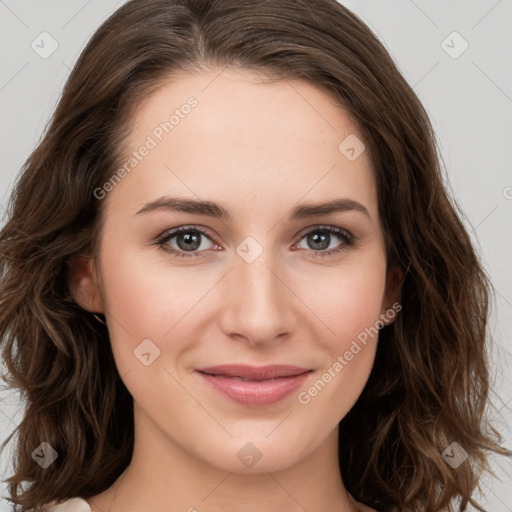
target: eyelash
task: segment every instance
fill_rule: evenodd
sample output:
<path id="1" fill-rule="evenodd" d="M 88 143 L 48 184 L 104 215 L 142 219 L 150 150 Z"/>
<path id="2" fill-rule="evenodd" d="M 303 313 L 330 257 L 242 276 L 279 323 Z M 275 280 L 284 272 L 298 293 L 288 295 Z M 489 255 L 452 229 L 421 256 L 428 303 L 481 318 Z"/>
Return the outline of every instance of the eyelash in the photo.
<path id="1" fill-rule="evenodd" d="M 342 239 L 344 243 L 339 248 L 328 250 L 317 250 L 319 251 L 310 250 L 315 254 L 308 257 L 315 258 L 322 257 L 330 257 L 356 245 L 356 237 L 346 230 L 330 226 L 316 226 L 300 235 L 299 242 L 308 235 L 316 232 L 327 233 L 337 236 Z M 171 254 L 175 257 L 182 258 L 192 257 L 199 258 L 205 256 L 197 256 L 198 252 L 185 252 L 170 248 L 164 247 L 169 241 L 180 233 L 197 232 L 207 237 L 210 241 L 214 242 L 209 234 L 204 230 L 197 226 L 183 226 L 167 232 L 160 236 L 155 244 L 164 251 Z"/>

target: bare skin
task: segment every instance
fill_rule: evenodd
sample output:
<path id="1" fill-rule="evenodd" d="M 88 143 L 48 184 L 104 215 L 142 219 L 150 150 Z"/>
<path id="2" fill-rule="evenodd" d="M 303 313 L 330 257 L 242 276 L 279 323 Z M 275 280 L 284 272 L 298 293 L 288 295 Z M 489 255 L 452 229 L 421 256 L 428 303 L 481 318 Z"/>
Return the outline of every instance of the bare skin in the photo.
<path id="1" fill-rule="evenodd" d="M 338 463 L 338 424 L 357 401 L 371 372 L 378 340 L 375 334 L 333 375 L 333 364 L 348 352 L 358 335 L 381 319 L 384 324 L 394 321 L 387 313 L 399 299 L 400 269 L 387 269 L 386 247 L 378 211 L 375 177 L 367 150 L 352 161 L 337 147 L 351 133 L 364 141 L 356 123 L 326 93 L 303 81 L 260 83 L 252 71 L 213 69 L 174 78 L 139 105 L 125 153 L 127 159 L 152 136 L 158 144 L 105 196 L 105 221 L 98 262 L 85 258 L 76 261 L 74 292 L 77 302 L 89 311 L 105 313 L 116 364 L 124 382 L 134 399 L 135 443 L 132 462 L 112 487 L 86 500 L 94 512 L 176 511 L 243 512 L 350 512 L 374 510 L 354 500 L 344 486 Z M 301 388 L 277 403 L 263 406 L 241 405 L 210 387 L 196 370 L 200 367 L 229 363 L 242 363 L 258 366 L 281 363 L 312 369 Z M 146 203 L 165 195 L 217 203 L 229 211 L 231 219 L 161 209 L 136 215 Z M 345 197 L 362 205 L 367 213 L 354 209 L 290 220 L 287 215 L 300 204 L 325 202 Z M 193 95 L 198 104 L 158 141 L 154 130 Z M 179 233 L 158 247 L 159 235 L 185 225 L 201 244 L 188 253 Z M 343 229 L 356 238 L 353 246 L 337 234 L 325 234 L 326 248 L 318 248 L 319 226 Z M 250 468 L 236 455 L 248 442 L 255 446 L 262 457 Z M 156 346 L 160 354 L 146 366 L 133 352 L 148 338 L 152 360 Z M 316 394 L 309 389 L 330 369 L 331 380 Z M 162 247 L 189 255 L 179 258 Z M 207 236 L 196 233 L 194 226 L 206 230 Z M 241 254 L 258 256 L 249 263 Z"/>

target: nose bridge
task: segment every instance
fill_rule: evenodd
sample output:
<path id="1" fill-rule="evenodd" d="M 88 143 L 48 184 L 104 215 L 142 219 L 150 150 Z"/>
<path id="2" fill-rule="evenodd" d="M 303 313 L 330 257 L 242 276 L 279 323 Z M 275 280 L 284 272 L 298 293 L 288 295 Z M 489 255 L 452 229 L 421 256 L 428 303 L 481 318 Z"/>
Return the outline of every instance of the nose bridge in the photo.
<path id="1" fill-rule="evenodd" d="M 253 343 L 271 341 L 282 333 L 289 332 L 292 327 L 291 323 L 294 317 L 291 302 L 293 295 L 284 284 L 284 276 L 280 276 L 282 267 L 271 248 L 264 248 L 262 244 L 252 237 L 247 237 L 237 246 L 233 270 L 230 274 L 230 298 L 227 302 L 228 308 L 223 316 L 224 328 L 227 334 L 239 334 L 249 339 Z"/>

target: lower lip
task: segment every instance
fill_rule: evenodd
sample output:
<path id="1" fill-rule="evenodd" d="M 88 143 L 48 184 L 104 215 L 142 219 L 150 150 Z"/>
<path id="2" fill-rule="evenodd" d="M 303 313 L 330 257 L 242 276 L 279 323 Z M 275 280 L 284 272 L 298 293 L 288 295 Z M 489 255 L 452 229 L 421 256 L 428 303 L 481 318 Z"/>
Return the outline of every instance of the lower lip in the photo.
<path id="1" fill-rule="evenodd" d="M 246 405 L 262 406 L 276 403 L 288 396 L 300 387 L 310 373 L 309 371 L 298 375 L 259 381 L 245 381 L 234 378 L 222 376 L 216 376 L 198 372 L 212 387 L 226 395 L 233 400 Z"/>

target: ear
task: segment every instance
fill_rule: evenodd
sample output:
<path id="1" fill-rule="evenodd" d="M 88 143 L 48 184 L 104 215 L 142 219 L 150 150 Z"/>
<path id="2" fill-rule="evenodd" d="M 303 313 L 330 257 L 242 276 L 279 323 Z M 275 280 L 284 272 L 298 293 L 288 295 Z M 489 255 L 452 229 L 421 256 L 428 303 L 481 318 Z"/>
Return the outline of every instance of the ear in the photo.
<path id="1" fill-rule="evenodd" d="M 104 306 L 94 259 L 90 256 L 78 255 L 74 255 L 68 262 L 68 282 L 71 293 L 76 303 L 86 310 L 95 313 L 104 313 Z"/>
<path id="2" fill-rule="evenodd" d="M 396 265 L 388 269 L 386 277 L 386 284 L 380 318 L 384 325 L 392 324 L 398 313 L 402 308 L 400 303 L 401 299 L 401 291 L 403 279 L 403 272 L 400 266 Z"/>

